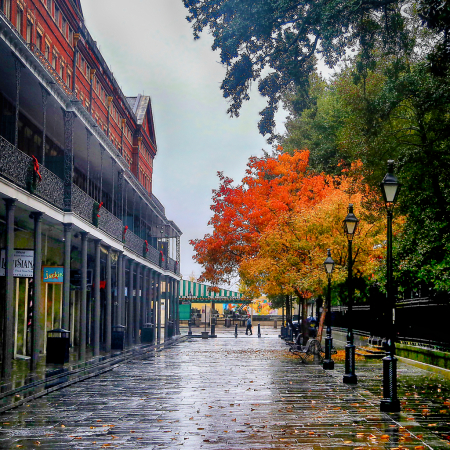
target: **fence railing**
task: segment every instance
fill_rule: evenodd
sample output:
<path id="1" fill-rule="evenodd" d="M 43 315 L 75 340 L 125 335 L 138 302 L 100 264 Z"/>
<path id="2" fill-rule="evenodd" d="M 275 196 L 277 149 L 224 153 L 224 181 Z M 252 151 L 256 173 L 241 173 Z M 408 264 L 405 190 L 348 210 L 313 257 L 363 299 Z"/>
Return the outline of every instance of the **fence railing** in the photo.
<path id="1" fill-rule="evenodd" d="M 36 168 L 40 175 L 34 170 L 34 159 L 17 148 L 0 135 L 0 175 L 22 188 L 47 201 L 58 208 L 63 209 L 64 183 L 59 177 L 49 170 L 42 166 Z"/>
<path id="2" fill-rule="evenodd" d="M 35 160 L 17 148 L 0 135 L 0 176 L 10 181 L 16 185 L 43 199 L 61 210 L 64 210 L 64 183 L 57 175 L 41 165 L 35 165 Z M 175 273 L 179 273 L 176 262 L 168 257 L 164 262 L 160 261 L 160 252 L 152 246 L 148 245 L 148 252 L 144 252 L 144 240 L 139 237 L 132 232 L 128 230 L 124 245 L 132 251 L 158 266 Z M 95 200 L 75 184 L 72 184 L 72 204 L 73 212 L 93 225 L 93 220 Z M 123 225 L 121 220 L 104 208 L 99 211 L 98 225 L 100 229 L 114 238 L 121 241 L 123 236 Z"/>
<path id="3" fill-rule="evenodd" d="M 432 298 L 416 298 L 397 301 L 395 317 L 395 325 L 398 340 L 407 343 L 414 345 L 450 350 L 450 335 L 448 331 L 448 318 L 450 314 L 450 303 L 446 300 L 436 300 Z M 352 327 L 369 333 L 374 336 L 385 338 L 392 315 L 391 311 L 387 311 L 387 305 L 376 301 L 370 304 L 354 306 L 352 316 Z M 348 327 L 348 315 L 346 306 L 332 307 L 332 323 L 334 327 Z"/>

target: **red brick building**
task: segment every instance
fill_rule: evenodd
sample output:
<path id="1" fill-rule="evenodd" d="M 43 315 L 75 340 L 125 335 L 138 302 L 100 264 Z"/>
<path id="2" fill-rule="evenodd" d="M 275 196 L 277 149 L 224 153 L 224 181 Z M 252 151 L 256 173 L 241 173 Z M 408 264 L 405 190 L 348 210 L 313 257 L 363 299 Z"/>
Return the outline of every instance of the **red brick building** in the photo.
<path id="1" fill-rule="evenodd" d="M 128 166 L 147 192 L 151 194 L 153 163 L 157 150 L 150 100 L 149 96 L 125 97 L 104 60 L 97 46 L 84 25 L 80 0 L 66 1 L 46 0 L 0 0 L 2 10 L 29 46 L 53 74 L 60 86 L 67 92 L 73 92 L 75 96 L 94 119 L 98 126 L 124 158 Z"/>
<path id="2" fill-rule="evenodd" d="M 78 351 L 79 359 L 84 360 L 90 347 L 94 358 L 114 347 L 111 333 L 114 326 L 125 325 L 127 346 L 141 343 L 141 330 L 153 328 L 152 341 L 178 333 L 179 250 L 181 232 L 174 222 L 167 219 L 164 207 L 152 193 L 153 162 L 157 149 L 150 97 L 141 95 L 126 98 L 85 26 L 80 0 L 0 0 L 0 308 L 1 376 L 10 377 L 14 357 L 29 356 L 33 371 L 40 356 L 46 353 L 48 329 L 63 328 L 71 332 L 71 345 Z M 19 257 L 28 270 L 17 272 Z"/>

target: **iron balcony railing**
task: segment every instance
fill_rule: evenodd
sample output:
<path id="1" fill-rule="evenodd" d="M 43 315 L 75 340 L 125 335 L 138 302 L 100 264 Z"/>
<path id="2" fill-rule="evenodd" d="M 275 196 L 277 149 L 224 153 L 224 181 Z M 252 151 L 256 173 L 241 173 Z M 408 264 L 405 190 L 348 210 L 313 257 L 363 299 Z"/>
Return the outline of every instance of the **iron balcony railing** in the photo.
<path id="1" fill-rule="evenodd" d="M 18 149 L 0 135 L 0 176 L 36 196 L 43 199 L 62 211 L 64 207 L 64 183 L 59 177 L 42 165 L 38 165 L 34 159 Z M 145 245 L 145 241 L 130 231 L 123 235 L 124 227 L 122 221 L 103 207 L 99 212 L 98 223 L 98 228 L 112 237 L 120 241 L 124 240 L 124 247 L 166 270 L 179 274 L 178 264 L 172 258 L 165 258 L 163 262 L 159 251 L 150 245 Z M 72 211 L 92 225 L 94 217 L 96 201 L 74 183 L 72 189 Z"/>
<path id="2" fill-rule="evenodd" d="M 49 170 L 42 166 L 39 166 L 39 172 L 42 178 L 41 182 L 36 180 L 38 176 L 34 169 L 34 159 L 18 149 L 0 135 L 0 175 L 14 183 L 16 185 L 26 190 L 34 192 L 33 194 L 47 201 L 58 208 L 63 210 L 64 186 L 63 182 L 59 177 Z"/>

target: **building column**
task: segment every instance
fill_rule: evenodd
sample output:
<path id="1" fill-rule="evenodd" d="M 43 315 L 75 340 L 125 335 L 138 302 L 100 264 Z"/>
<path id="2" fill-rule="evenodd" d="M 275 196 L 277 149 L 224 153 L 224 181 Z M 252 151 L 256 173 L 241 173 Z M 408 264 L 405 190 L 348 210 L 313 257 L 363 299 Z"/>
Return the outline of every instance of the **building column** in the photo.
<path id="1" fill-rule="evenodd" d="M 162 281 L 162 275 L 158 273 L 156 280 L 157 281 L 156 288 L 156 298 L 155 296 L 156 303 L 156 307 L 157 333 L 157 342 L 159 345 L 161 338 L 161 295 L 162 291 L 161 287 Z"/>
<path id="2" fill-rule="evenodd" d="M 14 145 L 17 149 L 18 145 L 18 132 L 19 118 L 20 96 L 21 74 L 21 72 L 23 65 L 16 56 L 14 59 L 15 65 L 16 87 L 15 112 L 15 128 Z"/>
<path id="3" fill-rule="evenodd" d="M 33 212 L 32 216 L 34 220 L 34 266 L 33 287 L 32 310 L 31 337 L 31 347 L 30 370 L 36 370 L 40 351 L 40 310 L 41 288 L 42 249 L 42 212 Z"/>
<path id="4" fill-rule="evenodd" d="M 164 300 L 165 308 L 164 315 L 165 319 L 164 330 L 164 340 L 166 341 L 168 338 L 168 326 L 170 318 L 169 319 L 170 305 L 170 298 L 169 281 L 169 277 L 165 276 L 161 277 L 164 281 Z"/>
<path id="5" fill-rule="evenodd" d="M 133 323 L 134 325 L 133 316 L 133 301 L 134 279 L 134 273 L 135 261 L 130 259 L 129 272 L 129 276 L 128 299 L 128 306 L 127 329 L 127 344 L 130 348 L 133 344 Z"/>
<path id="6" fill-rule="evenodd" d="M 123 302 L 124 294 L 123 296 L 124 291 L 123 278 L 123 262 L 124 258 L 122 252 L 119 252 L 117 263 L 117 301 L 116 310 L 114 316 L 114 325 L 122 325 L 122 310 Z"/>
<path id="7" fill-rule="evenodd" d="M 41 84 L 42 102 L 43 121 L 42 140 L 42 157 L 41 162 L 42 166 L 45 166 L 45 161 L 46 139 L 46 129 L 47 107 L 47 101 L 50 94 L 46 88 Z"/>
<path id="8" fill-rule="evenodd" d="M 148 285 L 147 280 L 148 268 L 144 266 L 143 273 L 142 294 L 141 301 L 142 307 L 140 323 L 141 328 L 146 324 L 148 323 Z"/>
<path id="9" fill-rule="evenodd" d="M 135 307 L 134 324 L 135 344 L 140 344 L 140 329 L 141 301 L 141 297 L 140 293 L 142 285 L 141 280 L 142 265 L 137 263 L 136 276 L 136 294 Z"/>
<path id="10" fill-rule="evenodd" d="M 102 145 L 100 148 L 101 157 L 100 170 L 100 192 L 99 203 L 103 202 L 103 159 L 105 150 Z"/>
<path id="11" fill-rule="evenodd" d="M 13 345 L 13 319 L 14 311 L 13 307 L 14 281 L 13 275 L 14 237 L 14 223 L 15 199 L 4 199 L 6 206 L 6 229 L 5 274 L 6 294 L 4 298 L 1 302 L 3 307 L 3 321 L 2 352 L 1 378 L 10 378 L 12 373 Z"/>
<path id="12" fill-rule="evenodd" d="M 94 292 L 94 347 L 94 357 L 99 356 L 100 352 L 100 321 L 101 317 L 100 284 L 100 248 L 101 240 L 97 239 L 94 241 L 95 247 L 95 266 L 94 285 L 95 283 Z"/>
<path id="13" fill-rule="evenodd" d="M 72 197 L 73 175 L 73 142 L 74 122 L 75 116 L 74 112 L 63 110 L 64 120 L 64 212 L 72 212 Z"/>
<path id="14" fill-rule="evenodd" d="M 180 335 L 180 320 L 179 301 L 180 280 L 175 280 L 175 295 L 176 315 L 176 335 Z"/>
<path id="15" fill-rule="evenodd" d="M 153 326 L 153 340 L 152 344 L 156 343 L 157 327 L 157 321 L 156 317 L 157 313 L 157 272 L 153 270 L 151 270 L 150 288 L 151 290 L 151 301 L 154 302 L 149 304 L 152 305 L 151 322 Z"/>
<path id="16" fill-rule="evenodd" d="M 86 357 L 86 340 L 87 324 L 86 320 L 87 308 L 87 257 L 88 239 L 89 233 L 85 232 L 81 232 L 81 289 L 80 312 L 80 325 L 79 348 L 79 361 L 85 361 Z"/>
<path id="17" fill-rule="evenodd" d="M 123 185 L 124 173 L 121 169 L 118 174 L 117 187 L 117 207 L 116 216 L 123 221 Z"/>
<path id="18" fill-rule="evenodd" d="M 127 261 L 130 261 L 129 257 L 123 256 L 122 267 L 122 287 L 123 285 L 122 294 L 120 324 L 124 326 L 127 326 L 126 313 L 127 315 L 128 290 L 126 295 L 125 296 L 125 291 L 127 288 L 127 282 L 126 271 Z"/>
<path id="19" fill-rule="evenodd" d="M 105 349 L 108 354 L 111 350 L 111 338 L 112 316 L 112 288 L 111 281 L 112 283 L 111 268 L 111 248 L 108 247 L 106 257 L 106 303 L 105 326 Z"/>
<path id="20" fill-rule="evenodd" d="M 86 127 L 86 144 L 87 160 L 87 164 L 86 185 L 86 192 L 89 196 L 93 197 L 90 191 L 90 153 L 91 139 L 92 135 L 90 131 Z"/>
<path id="21" fill-rule="evenodd" d="M 66 330 L 70 330 L 70 281 L 71 259 L 71 250 L 72 228 L 72 224 L 63 224 L 64 228 L 64 266 L 63 289 L 63 294 L 62 317 L 62 328 Z"/>

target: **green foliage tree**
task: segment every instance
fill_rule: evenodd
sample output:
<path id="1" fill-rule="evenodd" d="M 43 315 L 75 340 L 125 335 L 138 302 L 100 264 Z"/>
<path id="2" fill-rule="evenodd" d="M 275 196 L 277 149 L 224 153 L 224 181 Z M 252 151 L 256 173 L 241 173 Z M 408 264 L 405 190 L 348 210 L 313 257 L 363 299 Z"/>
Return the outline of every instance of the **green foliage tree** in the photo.
<path id="1" fill-rule="evenodd" d="M 224 97 L 230 100 L 228 114 L 238 116 L 243 102 L 249 99 L 249 92 L 252 82 L 258 81 L 259 92 L 267 98 L 267 106 L 260 114 L 259 129 L 262 135 L 270 134 L 273 139 L 274 117 L 283 94 L 295 88 L 297 113 L 311 106 L 309 91 L 310 74 L 315 71 L 317 57 L 320 56 L 329 67 L 333 67 L 344 58 L 349 48 L 362 48 L 359 63 L 359 75 L 363 78 L 371 66 L 371 52 L 376 43 L 383 46 L 383 51 L 389 54 L 397 54 L 407 52 L 411 44 L 408 40 L 408 15 L 402 12 L 412 2 L 387 0 L 352 0 L 344 1 L 306 0 L 301 2 L 297 0 L 182 0 L 189 13 L 187 20 L 192 23 L 195 40 L 199 38 L 202 31 L 208 28 L 214 39 L 212 50 L 220 50 L 220 62 L 227 67 L 227 73 L 221 85 Z"/>

